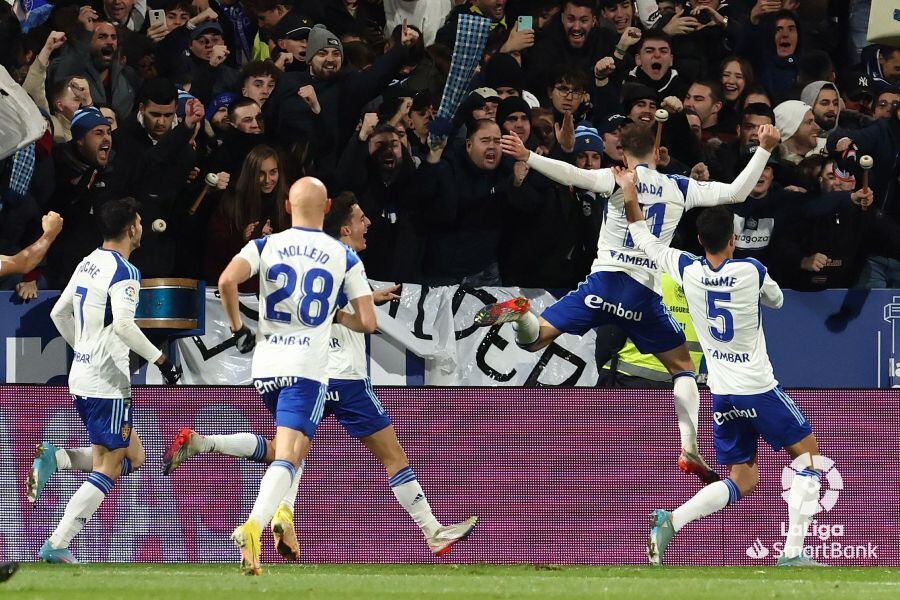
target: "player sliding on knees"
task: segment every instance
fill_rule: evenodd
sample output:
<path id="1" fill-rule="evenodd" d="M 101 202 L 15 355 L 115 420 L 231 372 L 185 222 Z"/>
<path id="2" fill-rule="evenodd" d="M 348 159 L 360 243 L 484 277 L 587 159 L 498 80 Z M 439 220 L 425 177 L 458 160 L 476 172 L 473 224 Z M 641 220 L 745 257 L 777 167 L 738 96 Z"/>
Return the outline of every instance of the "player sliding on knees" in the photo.
<path id="1" fill-rule="evenodd" d="M 635 245 L 628 231 L 621 196 L 612 169 L 587 170 L 528 151 L 516 135 L 502 137 L 503 152 L 557 182 L 611 196 L 598 241 L 598 252 L 590 275 L 573 291 L 545 310 L 539 318 L 531 312 L 526 298 L 518 298 L 485 307 L 476 315 L 475 322 L 483 327 L 513 321 L 517 344 L 531 352 L 541 350 L 563 333 L 581 335 L 598 326 L 610 323 L 618 324 L 642 353 L 655 355 L 673 377 L 673 393 L 682 446 L 678 466 L 683 472 L 697 475 L 706 484 L 720 479 L 700 455 L 697 443 L 699 397 L 694 366 L 687 349 L 684 333 L 662 302 L 659 266 Z M 651 232 L 666 246 L 670 243 L 682 214 L 694 207 L 743 202 L 764 170 L 766 160 L 780 139 L 772 126 L 759 132 L 761 148 L 733 183 L 697 182 L 689 178 L 661 174 L 655 170 L 658 155 L 652 130 L 630 124 L 623 129 L 620 138 L 627 165 L 640 175 L 638 198 L 651 224 Z"/>
<path id="2" fill-rule="evenodd" d="M 327 371 L 329 384 L 324 416 L 333 414 L 350 436 L 360 439 L 386 469 L 391 488 L 397 500 L 420 528 L 432 552 L 440 556 L 448 554 L 454 544 L 465 539 L 477 523 L 477 517 L 471 517 L 459 524 L 444 526 L 437 520 L 400 444 L 390 419 L 375 394 L 368 376 L 365 349 L 365 335 L 336 322 L 332 327 Z M 215 452 L 267 462 L 272 462 L 274 451 L 273 445 L 262 437 L 247 433 L 203 436 L 187 428 L 180 431 L 164 458 L 164 471 L 167 475 L 189 458 L 201 452 Z M 352 194 L 341 194 L 334 199 L 324 223 L 324 231 L 358 253 L 366 248 L 366 231 L 370 223 Z M 301 471 L 299 470 L 289 492 L 281 501 L 271 524 L 277 551 L 286 559 L 299 560 L 299 548 L 294 531 L 293 512 Z M 399 285 L 372 291 L 375 303 L 380 304 L 396 299 Z M 248 330 L 237 333 L 239 349 L 251 350 L 253 338 Z M 348 312 L 352 310 L 346 299 L 338 295 L 338 307 Z"/>
<path id="3" fill-rule="evenodd" d="M 77 410 L 89 433 L 91 449 L 58 450 L 47 441 L 39 445 L 36 459 L 28 479 L 28 498 L 34 501 L 58 467 L 91 471 L 87 479 L 69 500 L 60 523 L 39 551 L 40 560 L 53 563 L 77 563 L 68 546 L 94 514 L 119 477 L 131 473 L 143 464 L 145 455 L 140 438 L 133 429 L 133 411 L 130 386 L 129 349 L 158 366 L 167 384 L 175 385 L 182 373 L 147 339 L 134 322 L 140 287 L 141 274 L 127 259 L 140 244 L 142 229 L 134 198 L 107 201 L 95 215 L 104 241 L 102 246 L 83 259 L 51 312 L 51 318 L 65 340 L 74 349 L 74 359 L 69 375 L 69 386 Z"/>
<path id="4" fill-rule="evenodd" d="M 818 508 L 820 485 L 818 446 L 808 421 L 799 408 L 779 386 L 767 355 L 759 304 L 779 309 L 783 303 L 783 293 L 763 265 L 754 259 L 734 259 L 735 240 L 732 211 L 722 207 L 707 210 L 697 219 L 698 238 L 705 251 L 704 259 L 670 248 L 653 235 L 639 204 L 640 183 L 635 187 L 633 174 L 620 169 L 615 176 L 623 191 L 629 230 L 635 245 L 683 287 L 690 315 L 703 348 L 709 370 L 708 384 L 712 393 L 713 434 L 718 463 L 730 467 L 729 477 L 704 488 L 684 504 L 671 512 L 659 509 L 652 511 L 647 554 L 651 564 L 662 565 L 665 552 L 674 535 L 685 525 L 722 509 L 754 491 L 758 483 L 757 444 L 760 436 L 777 451 L 784 447 L 793 460 L 800 457 L 805 466 L 793 479 L 788 498 L 789 526 L 782 555 L 777 558 L 778 566 L 821 566 L 802 552 L 810 517 Z"/>

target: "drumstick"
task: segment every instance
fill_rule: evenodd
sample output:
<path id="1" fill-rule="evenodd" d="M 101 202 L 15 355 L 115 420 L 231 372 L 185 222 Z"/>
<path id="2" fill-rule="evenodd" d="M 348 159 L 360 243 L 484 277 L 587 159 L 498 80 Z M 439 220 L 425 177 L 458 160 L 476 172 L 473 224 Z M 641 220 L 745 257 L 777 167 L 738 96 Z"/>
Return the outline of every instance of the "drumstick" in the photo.
<path id="1" fill-rule="evenodd" d="M 657 128 L 656 133 L 654 150 L 658 151 L 661 143 L 661 137 L 663 128 L 663 124 L 667 121 L 669 117 L 669 113 L 664 109 L 658 109 L 655 114 L 655 119 L 657 123 Z"/>
<path id="2" fill-rule="evenodd" d="M 859 164 L 863 171 L 863 191 L 867 192 L 869 188 L 869 172 L 873 165 L 873 158 L 869 155 L 864 155 L 859 158 Z M 863 206 L 863 210 L 867 210 L 867 207 Z"/>
<path id="3" fill-rule="evenodd" d="M 205 178 L 205 184 L 203 188 L 188 212 L 190 215 L 194 215 L 208 192 L 212 188 L 216 187 L 218 183 L 218 176 L 213 173 L 208 173 Z"/>

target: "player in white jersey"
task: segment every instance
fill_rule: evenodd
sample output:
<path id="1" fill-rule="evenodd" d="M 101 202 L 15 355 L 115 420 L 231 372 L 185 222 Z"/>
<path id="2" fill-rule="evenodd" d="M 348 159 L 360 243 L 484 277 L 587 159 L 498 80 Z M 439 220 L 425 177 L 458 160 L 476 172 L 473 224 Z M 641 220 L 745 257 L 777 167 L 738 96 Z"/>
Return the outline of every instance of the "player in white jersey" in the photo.
<path id="1" fill-rule="evenodd" d="M 447 556 L 455 543 L 465 540 L 477 523 L 477 517 L 472 517 L 458 524 L 444 526 L 438 522 L 399 442 L 391 421 L 375 394 L 368 375 L 365 335 L 335 323 L 332 327 L 327 369 L 329 382 L 325 406 L 325 416 L 334 415 L 350 436 L 359 439 L 385 467 L 391 488 L 397 500 L 420 528 L 432 552 L 439 556 Z M 271 462 L 273 453 L 272 443 L 259 436 L 246 433 L 227 435 L 203 436 L 189 429 L 182 429 L 163 459 L 168 474 L 189 458 L 201 452 L 214 452 Z M 365 233 L 370 222 L 359 206 L 354 195 L 347 193 L 336 196 L 325 220 L 324 231 L 358 253 L 366 249 Z M 291 561 L 299 559 L 299 548 L 293 526 L 293 509 L 302 470 L 298 470 L 290 492 L 282 499 L 272 521 L 272 529 L 276 547 L 280 554 Z M 374 304 L 382 304 L 400 298 L 396 294 L 400 285 L 373 290 Z M 338 294 L 338 309 L 353 310 L 343 295 Z"/>
<path id="2" fill-rule="evenodd" d="M 293 225 L 288 230 L 249 242 L 225 269 L 219 280 L 221 299 L 240 350 L 248 350 L 251 331 L 241 321 L 237 286 L 258 273 L 260 284 L 260 317 L 251 372 L 254 384 L 276 421 L 275 455 L 261 482 L 259 492 L 248 520 L 233 531 L 232 539 L 241 551 L 241 570 L 248 575 L 260 575 L 260 532 L 272 519 L 280 502 L 299 479 L 297 468 L 308 454 L 312 437 L 324 414 L 328 380 L 327 365 L 332 319 L 358 332 L 372 333 L 376 325 L 373 299 L 361 262 L 354 252 L 321 230 L 329 203 L 324 185 L 317 179 L 306 177 L 292 184 L 287 204 Z M 345 295 L 355 312 L 336 311 L 339 293 Z"/>
<path id="3" fill-rule="evenodd" d="M 778 309 L 783 305 L 783 294 L 763 265 L 754 259 L 734 259 L 735 239 L 732 211 L 722 207 L 707 210 L 698 219 L 698 238 L 705 251 L 703 259 L 668 247 L 651 232 L 640 206 L 633 174 L 623 170 L 615 174 L 624 194 L 629 230 L 636 245 L 683 287 L 690 315 L 704 352 L 709 370 L 708 382 L 713 399 L 712 409 L 714 441 L 718 463 L 730 467 L 729 477 L 706 487 L 673 512 L 657 509 L 651 515 L 651 532 L 647 547 L 649 562 L 659 565 L 663 562 L 665 551 L 674 535 L 685 525 L 715 512 L 753 492 L 758 483 L 757 447 L 760 435 L 777 451 L 782 448 L 805 466 L 794 475 L 788 498 L 789 525 L 783 552 L 777 559 L 778 566 L 818 566 L 816 562 L 803 554 L 803 545 L 809 520 L 819 505 L 819 470 L 822 465 L 816 439 L 805 416 L 778 384 L 768 357 L 762 324 L 760 303 Z"/>
<path id="4" fill-rule="evenodd" d="M 662 302 L 658 264 L 634 245 L 620 201 L 612 169 L 585 170 L 529 152 L 517 136 L 502 136 L 503 151 L 553 180 L 610 197 L 598 241 L 598 252 L 591 273 L 579 287 L 545 310 L 539 318 L 531 313 L 526 298 L 518 298 L 485 307 L 476 315 L 475 324 L 486 326 L 507 322 L 514 322 L 517 344 L 531 352 L 541 350 L 563 333 L 581 335 L 594 328 L 609 323 L 618 324 L 642 353 L 655 355 L 674 378 L 673 392 L 682 448 L 677 465 L 683 472 L 696 474 L 705 484 L 720 478 L 704 461 L 697 446 L 699 397 L 694 366 L 687 349 L 684 333 Z M 700 182 L 680 176 L 665 175 L 655 170 L 658 157 L 652 130 L 637 125 L 626 125 L 619 136 L 626 162 L 640 174 L 638 197 L 651 225 L 651 232 L 666 245 L 670 243 L 682 214 L 689 209 L 744 201 L 764 169 L 766 160 L 778 142 L 777 130 L 770 126 L 760 130 L 761 148 L 733 183 Z"/>
<path id="5" fill-rule="evenodd" d="M 142 228 L 134 199 L 125 198 L 104 203 L 96 213 L 96 221 L 104 240 L 103 245 L 82 260 L 51 312 L 51 318 L 65 340 L 75 351 L 68 384 L 78 412 L 90 435 L 92 472 L 69 501 L 60 523 L 38 552 L 41 560 L 54 563 L 77 562 L 68 549 L 70 543 L 96 511 L 119 477 L 136 469 L 144 462 L 144 451 L 139 436 L 133 430 L 129 361 L 129 350 L 158 366 L 167 384 L 175 384 L 182 374 L 144 335 L 134 322 L 140 287 L 140 273 L 127 259 L 140 244 Z M 45 441 L 38 446 L 38 455 L 29 477 L 29 496 L 33 501 L 57 467 L 55 447 Z"/>

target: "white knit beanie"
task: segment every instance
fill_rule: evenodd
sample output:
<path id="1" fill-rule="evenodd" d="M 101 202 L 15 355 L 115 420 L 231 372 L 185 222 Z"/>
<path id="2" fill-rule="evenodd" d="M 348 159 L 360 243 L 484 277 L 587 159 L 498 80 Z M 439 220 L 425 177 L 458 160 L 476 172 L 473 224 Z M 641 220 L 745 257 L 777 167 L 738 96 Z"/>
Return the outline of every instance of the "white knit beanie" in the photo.
<path id="1" fill-rule="evenodd" d="M 811 106 L 799 100 L 788 100 L 780 104 L 774 108 L 775 120 L 775 125 L 781 136 L 781 140 L 785 141 L 792 137 L 798 129 L 808 111 L 811 111 Z"/>

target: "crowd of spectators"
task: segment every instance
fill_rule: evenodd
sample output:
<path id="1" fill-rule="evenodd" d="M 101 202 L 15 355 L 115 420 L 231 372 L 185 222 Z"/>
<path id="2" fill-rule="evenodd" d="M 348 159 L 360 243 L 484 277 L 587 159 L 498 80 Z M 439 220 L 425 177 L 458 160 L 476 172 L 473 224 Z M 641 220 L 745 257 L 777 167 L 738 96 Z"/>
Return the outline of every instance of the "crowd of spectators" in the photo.
<path id="1" fill-rule="evenodd" d="M 900 49 L 865 44 L 867 1 L 806 0 L 96 0 L 91 4 L 60 0 L 41 12 L 0 1 L 0 62 L 30 95 L 48 123 L 45 136 L 0 162 L 0 254 L 12 255 L 39 236 L 42 213 L 56 210 L 66 223 L 43 265 L 20 279 L 0 280 L 0 286 L 27 294 L 64 287 L 78 261 L 101 241 L 92 215 L 110 197 L 133 196 L 139 201 L 144 227 L 142 247 L 132 255 L 144 277 L 190 277 L 214 282 L 245 241 L 289 227 L 285 203 L 289 183 L 306 174 L 322 178 L 331 194 L 353 193 L 370 222 L 363 259 L 372 280 L 572 289 L 589 271 L 608 198 L 554 183 L 501 152 L 501 135 L 517 134 L 531 150 L 589 170 L 623 164 L 617 133 L 626 122 L 655 128 L 654 112 L 661 106 L 671 113 L 662 135 L 659 170 L 704 179 L 731 181 L 751 157 L 761 124 L 776 125 L 783 142 L 746 202 L 733 206 L 738 255 L 760 258 L 784 287 L 806 290 L 852 287 L 900 287 Z M 451 122 L 450 137 L 429 137 L 429 126 L 440 106 L 462 13 L 490 19 L 490 34 L 468 93 Z M 685 214 L 673 245 L 696 252 L 696 210 Z M 857 159 L 866 153 L 875 159 L 866 193 Z"/>

